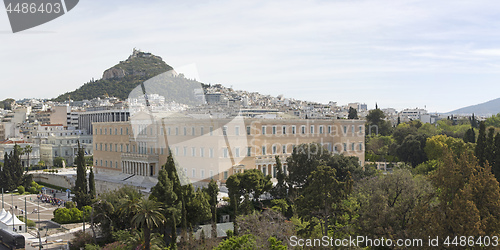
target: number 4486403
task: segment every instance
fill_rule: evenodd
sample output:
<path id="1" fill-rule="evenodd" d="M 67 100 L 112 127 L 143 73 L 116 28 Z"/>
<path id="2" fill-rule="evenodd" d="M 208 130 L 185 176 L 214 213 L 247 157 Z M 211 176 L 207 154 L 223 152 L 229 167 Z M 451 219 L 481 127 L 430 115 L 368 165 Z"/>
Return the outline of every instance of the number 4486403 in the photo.
<path id="1" fill-rule="evenodd" d="M 498 242 L 498 236 L 481 236 L 477 237 L 471 236 L 468 237 L 464 236 L 457 236 L 453 237 L 447 236 L 443 243 L 446 246 L 459 246 L 463 247 L 467 246 L 471 247 L 478 246 L 487 246 L 485 247 L 493 246 L 495 247 L 499 245 Z"/>
<path id="2" fill-rule="evenodd" d="M 48 14 L 55 13 L 57 14 L 61 12 L 61 4 L 59 3 L 42 3 L 38 4 L 34 3 L 17 3 L 13 5 L 12 3 L 9 3 L 6 8 L 7 13 L 21 13 L 25 14 L 29 13 L 33 14 L 38 13 L 46 13 Z"/>

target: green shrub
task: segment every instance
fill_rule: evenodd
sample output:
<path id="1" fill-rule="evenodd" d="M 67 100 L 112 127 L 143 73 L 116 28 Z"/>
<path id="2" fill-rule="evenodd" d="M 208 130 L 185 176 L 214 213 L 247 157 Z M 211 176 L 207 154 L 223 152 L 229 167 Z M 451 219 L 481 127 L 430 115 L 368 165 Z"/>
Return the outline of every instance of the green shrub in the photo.
<path id="1" fill-rule="evenodd" d="M 75 203 L 71 201 L 67 201 L 65 204 L 65 207 L 69 209 L 74 208 L 76 207 Z"/>
<path id="2" fill-rule="evenodd" d="M 33 194 L 37 194 L 38 192 L 36 188 L 32 186 L 28 189 L 28 190 L 29 193 Z"/>
<path id="3" fill-rule="evenodd" d="M 17 186 L 18 192 L 18 193 L 22 195 L 23 193 L 24 195 L 25 190 L 24 186 L 19 186 L 18 188 Z"/>

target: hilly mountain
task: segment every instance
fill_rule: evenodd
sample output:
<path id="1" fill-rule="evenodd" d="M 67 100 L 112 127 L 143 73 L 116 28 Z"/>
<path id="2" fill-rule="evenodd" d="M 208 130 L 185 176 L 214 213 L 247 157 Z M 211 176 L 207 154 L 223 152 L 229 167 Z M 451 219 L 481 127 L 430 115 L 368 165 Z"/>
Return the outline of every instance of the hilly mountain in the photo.
<path id="1" fill-rule="evenodd" d="M 102 78 L 96 81 L 92 80 L 74 91 L 63 94 L 52 100 L 62 102 L 70 99 L 75 101 L 88 100 L 106 95 L 109 96 L 113 96 L 123 100 L 127 98 L 131 91 L 143 82 L 153 77 L 168 71 L 171 71 L 173 75 L 177 75 L 173 68 L 164 62 L 161 57 L 134 49 L 133 54 L 129 56 L 127 60 L 123 61 L 112 67 L 104 71 Z"/>
<path id="2" fill-rule="evenodd" d="M 447 113 L 448 114 L 457 114 L 457 115 L 461 114 L 468 115 L 473 114 L 482 116 L 493 115 L 500 113 L 500 98 L 498 98 L 487 102 L 458 109 Z"/>

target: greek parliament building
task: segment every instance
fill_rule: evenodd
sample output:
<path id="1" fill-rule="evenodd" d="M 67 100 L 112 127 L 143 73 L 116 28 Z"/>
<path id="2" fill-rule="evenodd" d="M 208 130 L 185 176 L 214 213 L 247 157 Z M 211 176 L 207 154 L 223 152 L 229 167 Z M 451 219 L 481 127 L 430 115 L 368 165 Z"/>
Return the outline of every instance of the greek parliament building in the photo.
<path id="1" fill-rule="evenodd" d="M 94 163 L 97 189 L 103 191 L 120 187 L 122 185 L 130 185 L 138 187 L 146 192 L 156 184 L 159 171 L 166 162 L 169 152 L 173 154 L 178 171 L 183 171 L 185 176 L 189 178 L 190 182 L 198 186 L 212 178 L 224 183 L 228 176 L 246 169 L 258 169 L 266 175 L 275 176 L 276 168 L 275 156 L 280 157 L 285 173 L 287 168 L 286 158 L 290 156 L 295 146 L 305 143 L 318 143 L 324 146 L 321 150 L 358 157 L 361 165 L 364 163 L 365 151 L 364 143 L 365 139 L 364 120 L 326 119 L 262 119 L 241 117 L 217 119 L 212 119 L 207 115 L 191 116 L 169 113 L 138 113 L 126 121 L 93 123 Z M 318 152 L 306 152 L 312 154 Z"/>

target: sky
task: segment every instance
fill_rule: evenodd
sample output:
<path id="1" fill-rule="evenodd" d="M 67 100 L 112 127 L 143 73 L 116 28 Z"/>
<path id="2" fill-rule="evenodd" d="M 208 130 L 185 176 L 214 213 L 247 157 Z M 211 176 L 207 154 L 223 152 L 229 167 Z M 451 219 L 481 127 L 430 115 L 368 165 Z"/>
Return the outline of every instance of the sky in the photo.
<path id="1" fill-rule="evenodd" d="M 66 14 L 50 22 L 19 33 L 12 33 L 6 12 L 0 11 L 0 99 L 51 98 L 76 89 L 93 78 L 101 79 L 103 71 L 126 59 L 135 48 L 161 56 L 165 62 L 181 72 L 184 66 L 185 74 L 205 83 L 218 83 L 235 89 L 324 103 L 335 101 L 340 105 L 355 102 L 367 103 L 369 108 L 374 108 L 376 102 L 380 108 L 425 108 L 431 112 L 446 112 L 466 106 L 480 103 L 500 97 L 500 6 L 497 1 L 476 1 L 348 0 L 225 1 L 176 1 L 84 0 Z"/>

